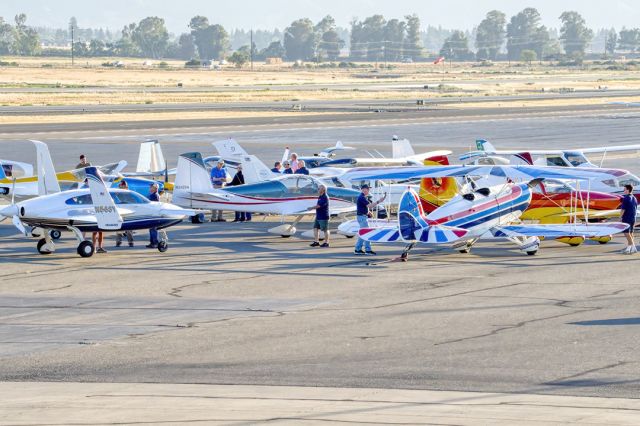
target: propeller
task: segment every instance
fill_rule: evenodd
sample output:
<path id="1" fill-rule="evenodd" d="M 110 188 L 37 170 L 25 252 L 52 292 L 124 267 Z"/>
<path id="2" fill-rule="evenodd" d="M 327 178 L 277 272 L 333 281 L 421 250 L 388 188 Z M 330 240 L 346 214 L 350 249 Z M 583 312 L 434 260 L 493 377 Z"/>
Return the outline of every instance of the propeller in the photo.
<path id="1" fill-rule="evenodd" d="M 20 219 L 18 215 L 14 215 L 12 218 L 12 222 L 17 229 L 23 234 L 26 235 L 26 230 Z"/>

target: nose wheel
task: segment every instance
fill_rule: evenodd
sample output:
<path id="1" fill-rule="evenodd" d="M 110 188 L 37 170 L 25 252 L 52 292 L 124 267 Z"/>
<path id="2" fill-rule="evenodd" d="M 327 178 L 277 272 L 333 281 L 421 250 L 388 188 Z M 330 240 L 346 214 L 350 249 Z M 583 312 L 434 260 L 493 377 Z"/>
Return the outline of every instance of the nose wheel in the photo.
<path id="1" fill-rule="evenodd" d="M 169 247 L 168 242 L 168 238 L 167 234 L 164 230 L 160 230 L 158 233 L 158 243 L 157 247 L 159 252 L 163 253 L 167 251 Z"/>

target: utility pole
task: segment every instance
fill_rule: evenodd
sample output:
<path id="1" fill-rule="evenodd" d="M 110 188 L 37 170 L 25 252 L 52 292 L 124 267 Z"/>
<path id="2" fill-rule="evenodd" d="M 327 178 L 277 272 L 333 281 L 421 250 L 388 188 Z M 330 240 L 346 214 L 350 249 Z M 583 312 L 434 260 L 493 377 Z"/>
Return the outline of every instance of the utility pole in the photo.
<path id="1" fill-rule="evenodd" d="M 71 25 L 71 51 L 72 67 L 74 64 L 74 25 Z"/>
<path id="2" fill-rule="evenodd" d="M 251 70 L 252 72 L 254 68 L 253 65 L 254 61 L 253 54 L 254 47 L 253 40 L 253 31 L 251 28 L 250 35 L 250 58 L 251 66 Z"/>

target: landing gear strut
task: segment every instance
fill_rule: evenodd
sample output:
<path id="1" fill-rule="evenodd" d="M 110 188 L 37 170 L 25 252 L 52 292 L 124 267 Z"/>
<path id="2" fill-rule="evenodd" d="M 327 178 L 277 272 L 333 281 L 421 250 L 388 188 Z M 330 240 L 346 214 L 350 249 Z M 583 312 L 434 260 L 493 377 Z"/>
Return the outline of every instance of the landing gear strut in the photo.
<path id="1" fill-rule="evenodd" d="M 415 247 L 416 243 L 410 243 L 409 245 L 405 247 L 404 251 L 402 253 L 399 258 L 399 260 L 403 262 L 407 262 L 408 260 L 409 251 L 413 249 Z"/>

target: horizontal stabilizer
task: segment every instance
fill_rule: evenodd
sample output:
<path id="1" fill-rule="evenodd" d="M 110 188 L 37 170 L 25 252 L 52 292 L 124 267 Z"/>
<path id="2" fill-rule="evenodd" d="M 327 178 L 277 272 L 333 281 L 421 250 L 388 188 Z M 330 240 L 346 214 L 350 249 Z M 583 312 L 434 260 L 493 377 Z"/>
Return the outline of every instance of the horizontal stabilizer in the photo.
<path id="1" fill-rule="evenodd" d="M 398 227 L 387 227 L 383 228 L 363 228 L 359 230 L 359 237 L 366 241 L 377 242 L 394 242 L 400 240 L 400 233 Z"/>

